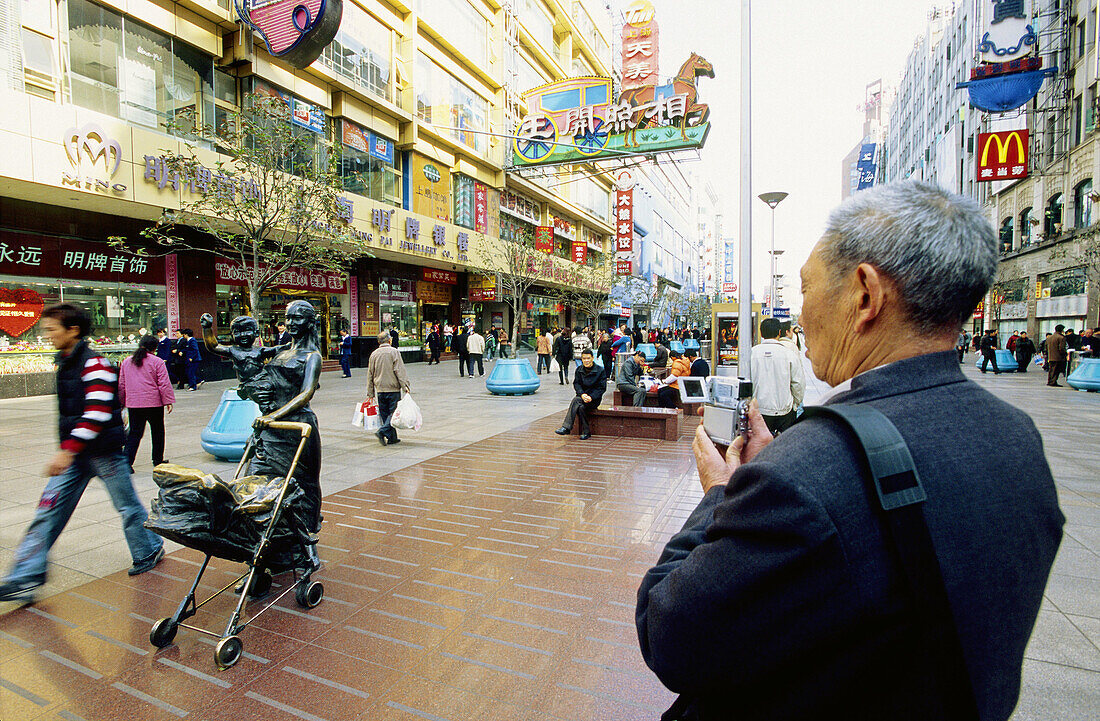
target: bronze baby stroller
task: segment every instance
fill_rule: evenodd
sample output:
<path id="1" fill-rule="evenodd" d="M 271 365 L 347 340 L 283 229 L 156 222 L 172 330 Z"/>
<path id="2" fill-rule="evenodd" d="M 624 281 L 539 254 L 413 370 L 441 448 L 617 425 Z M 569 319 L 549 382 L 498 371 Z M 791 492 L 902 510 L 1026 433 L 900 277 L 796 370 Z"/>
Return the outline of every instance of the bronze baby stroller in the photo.
<path id="1" fill-rule="evenodd" d="M 238 634 L 293 589 L 297 603 L 304 608 L 314 608 L 323 600 L 323 584 L 310 578 L 316 567 L 315 538 L 298 512 L 297 501 L 304 495 L 292 478 L 312 430 L 309 424 L 292 422 L 271 422 L 269 429 L 300 433 L 301 438 L 285 477 L 270 479 L 263 476 L 240 476 L 255 449 L 251 437 L 231 481 L 227 483 L 215 476 L 165 463 L 154 470 L 154 478 L 162 490 L 152 504 L 146 527 L 164 537 L 207 554 L 192 584 L 173 616 L 155 621 L 149 636 L 152 645 L 161 648 L 171 644 L 180 626 L 219 638 L 213 657 L 221 670 L 234 666 L 242 654 L 243 644 Z M 202 607 L 236 585 L 242 593 L 222 635 L 183 622 Z M 212 556 L 247 563 L 247 571 L 203 601 L 196 603 L 196 590 Z M 293 570 L 294 582 L 247 620 L 241 621 L 247 598 L 265 596 L 272 584 L 272 573 L 287 570 Z"/>

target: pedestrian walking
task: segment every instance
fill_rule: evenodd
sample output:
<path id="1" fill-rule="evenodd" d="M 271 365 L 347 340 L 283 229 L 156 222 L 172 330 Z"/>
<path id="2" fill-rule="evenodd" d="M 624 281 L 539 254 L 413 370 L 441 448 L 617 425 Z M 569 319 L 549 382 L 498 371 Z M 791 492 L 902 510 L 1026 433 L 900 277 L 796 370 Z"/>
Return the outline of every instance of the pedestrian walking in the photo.
<path id="1" fill-rule="evenodd" d="M 512 343 L 507 331 L 502 327 L 498 332 L 498 342 L 499 358 L 511 358 L 511 353 Z"/>
<path id="2" fill-rule="evenodd" d="M 454 344 L 453 346 L 455 328 L 448 322 L 445 322 L 443 327 L 444 347 L 447 352 L 454 352 Z"/>
<path id="3" fill-rule="evenodd" d="M 468 339 L 464 326 L 459 326 L 456 329 L 451 341 L 451 349 L 458 357 L 458 365 L 460 378 L 464 376 L 468 364 L 469 356 L 468 347 L 467 343 Z"/>
<path id="4" fill-rule="evenodd" d="M 187 347 L 187 340 L 183 333 L 183 329 L 174 329 L 175 337 L 172 341 L 171 346 L 172 361 L 170 364 L 170 369 L 174 369 L 174 373 L 170 373 L 175 379 L 175 385 L 176 389 L 181 390 L 185 389 L 187 383 L 184 357 L 185 358 Z"/>
<path id="5" fill-rule="evenodd" d="M 165 363 L 169 378 L 173 386 L 177 383 L 177 378 L 174 371 L 174 365 L 173 342 L 164 328 L 157 330 L 156 335 L 158 341 L 156 355 L 159 358 Z"/>
<path id="6" fill-rule="evenodd" d="M 340 362 L 343 373 L 342 377 L 347 378 L 351 378 L 352 339 L 347 329 L 342 329 L 340 332 L 341 339 L 340 344 Z"/>
<path id="7" fill-rule="evenodd" d="M 552 345 L 552 352 L 559 365 L 559 384 L 563 385 L 569 382 L 569 368 L 572 363 L 573 353 L 573 346 L 567 330 L 563 328 L 557 336 L 556 336 Z"/>
<path id="8" fill-rule="evenodd" d="M 537 365 L 537 374 L 541 374 L 544 366 L 548 374 L 550 371 L 550 361 L 553 343 L 553 337 L 547 329 L 544 333 L 540 333 L 536 341 Z"/>
<path id="9" fill-rule="evenodd" d="M 468 374 L 471 379 L 474 375 L 474 365 L 477 365 L 479 377 L 484 376 L 483 358 L 485 347 L 485 339 L 475 328 L 468 334 L 466 342 L 468 355 L 467 364 Z"/>
<path id="10" fill-rule="evenodd" d="M 149 426 L 152 446 L 152 462 L 154 466 L 168 462 L 164 457 L 165 436 L 164 419 L 166 413 L 170 414 L 176 400 L 165 363 L 154 354 L 158 341 L 154 336 L 146 335 L 141 338 L 138 349 L 129 357 L 123 360 L 119 370 L 118 385 L 119 404 L 127 410 L 129 425 L 126 443 L 126 453 L 131 471 L 147 424 Z"/>
<path id="11" fill-rule="evenodd" d="M 610 331 L 601 331 L 599 335 L 597 347 L 597 353 L 604 367 L 605 373 L 605 380 L 613 371 L 614 349 Z"/>
<path id="12" fill-rule="evenodd" d="M 118 396 L 118 375 L 115 367 L 85 340 L 91 329 L 91 318 L 84 309 L 72 304 L 62 303 L 45 308 L 41 317 L 42 331 L 58 352 L 55 358 L 59 417 L 58 422 L 60 446 L 46 468 L 47 481 L 31 523 L 15 551 L 13 567 L 0 587 L 0 601 L 33 602 L 36 591 L 46 582 L 49 551 L 69 520 L 91 478 L 97 476 L 104 482 L 113 505 L 121 517 L 123 530 L 133 562 L 128 574 L 137 575 L 153 568 L 164 557 L 163 543 L 160 538 L 144 528 L 147 512 L 135 492 L 123 448 L 124 433 Z"/>
<path id="13" fill-rule="evenodd" d="M 438 324 L 434 324 L 427 336 L 426 340 L 430 355 L 428 362 L 429 367 L 433 362 L 437 364 L 441 363 L 440 358 L 443 346 L 443 341 Z"/>
<path id="14" fill-rule="evenodd" d="M 960 332 L 956 340 L 956 346 L 955 346 L 960 364 L 964 363 L 964 356 L 970 342 L 970 335 L 965 331 L 960 331 Z"/>
<path id="15" fill-rule="evenodd" d="M 572 336 L 570 340 L 573 352 L 572 356 L 575 367 L 580 367 L 581 363 L 581 353 L 587 349 L 591 349 L 592 345 L 588 335 L 582 331 L 581 327 L 575 327 Z"/>
<path id="16" fill-rule="evenodd" d="M 581 364 L 575 371 L 573 383 L 576 394 L 571 402 L 562 426 L 554 431 L 559 435 L 565 435 L 571 432 L 575 421 L 580 423 L 580 440 L 588 440 L 591 436 L 588 415 L 598 408 L 606 387 L 605 370 L 597 367 L 592 349 L 588 348 L 581 353 Z"/>
<path id="17" fill-rule="evenodd" d="M 775 435 L 787 430 L 797 419 L 796 409 L 802 405 L 805 393 L 805 375 L 800 356 L 779 342 L 781 322 L 774 318 L 764 318 L 760 324 L 760 334 L 763 341 L 752 349 L 750 366 L 754 397 L 769 431 Z"/>
<path id="18" fill-rule="evenodd" d="M 1035 353 L 1035 347 L 1034 343 L 1028 336 L 1026 331 L 1021 331 L 1015 343 L 1015 358 L 1017 362 L 1017 373 L 1025 373 Z"/>
<path id="19" fill-rule="evenodd" d="M 486 343 L 486 352 L 485 357 L 491 362 L 495 360 L 495 356 L 497 345 L 496 329 L 490 328 L 485 335 Z"/>
<path id="20" fill-rule="evenodd" d="M 1061 323 L 1055 326 L 1054 333 L 1046 339 L 1046 363 L 1048 367 L 1048 375 L 1047 386 L 1062 387 L 1057 381 L 1059 375 L 1064 375 L 1066 370 L 1068 355 L 1067 343 L 1063 333 L 1064 327 Z"/>
<path id="21" fill-rule="evenodd" d="M 392 345 L 392 338 L 388 332 L 383 332 L 378 335 L 379 347 L 371 353 L 368 362 L 367 397 L 375 397 L 381 426 L 375 434 L 383 447 L 401 442 L 391 424 L 390 420 L 401 398 L 401 392 L 410 393 L 411 387 L 399 350 Z"/>
<path id="22" fill-rule="evenodd" d="M 1000 374 L 996 359 L 996 352 L 997 345 L 994 329 L 987 329 L 981 339 L 980 344 L 980 349 L 983 357 L 980 366 L 980 370 L 983 374 L 987 372 L 987 366 L 991 362 L 995 374 Z"/>
<path id="23" fill-rule="evenodd" d="M 186 328 L 181 331 L 183 340 L 182 351 L 184 366 L 184 372 L 189 391 L 193 392 L 205 382 L 200 378 L 202 358 L 197 340 L 190 328 Z"/>
<path id="24" fill-rule="evenodd" d="M 400 345 L 400 336 L 398 331 L 395 325 L 391 324 L 389 331 L 392 346 L 395 350 L 399 349 Z"/>

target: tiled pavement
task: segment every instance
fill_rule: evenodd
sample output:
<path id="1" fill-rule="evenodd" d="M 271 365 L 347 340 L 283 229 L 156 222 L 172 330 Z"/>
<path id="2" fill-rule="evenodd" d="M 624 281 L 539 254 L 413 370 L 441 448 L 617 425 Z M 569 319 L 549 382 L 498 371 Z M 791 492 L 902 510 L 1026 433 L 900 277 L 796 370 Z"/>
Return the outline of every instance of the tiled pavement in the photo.
<path id="1" fill-rule="evenodd" d="M 672 699 L 640 661 L 633 625 L 634 594 L 641 575 L 696 503 L 699 493 L 685 427 L 680 442 L 644 442 L 596 437 L 587 443 L 551 434 L 568 394 L 555 384 L 539 391 L 549 403 L 522 413 L 551 416 L 526 423 L 492 418 L 498 400 L 485 400 L 487 424 L 458 422 L 455 444 L 409 450 L 427 459 L 354 482 L 326 485 L 321 553 L 326 565 L 316 576 L 326 587 L 325 601 L 307 613 L 288 596 L 241 634 L 246 655 L 235 668 L 215 671 L 212 640 L 182 628 L 173 645 L 156 652 L 148 643 L 149 624 L 172 611 L 202 558 L 191 550 L 176 551 L 155 571 L 133 579 L 118 571 L 0 617 L 0 720 L 14 719 L 326 719 L 655 719 Z M 1033 415 L 1043 434 L 1067 520 L 1067 531 L 1025 664 L 1025 685 L 1016 719 L 1080 719 L 1100 716 L 1100 558 L 1100 483 L 1097 479 L 1100 396 L 1045 388 L 1037 376 L 985 376 L 978 381 Z M 220 598 L 192 619 L 217 632 L 224 625 L 232 598 Z M 209 592 L 234 579 L 236 565 L 218 562 L 203 580 Z M 351 452 L 337 476 L 354 476 L 371 446 Z M 457 378 L 439 384 L 438 402 L 467 395 Z M 330 432 L 321 420 L 327 451 L 343 431 Z M 510 429 L 492 436 L 492 423 L 506 423 Z M 462 444 L 464 434 L 485 439 Z M 7 449 L 0 461 L 14 461 Z"/>

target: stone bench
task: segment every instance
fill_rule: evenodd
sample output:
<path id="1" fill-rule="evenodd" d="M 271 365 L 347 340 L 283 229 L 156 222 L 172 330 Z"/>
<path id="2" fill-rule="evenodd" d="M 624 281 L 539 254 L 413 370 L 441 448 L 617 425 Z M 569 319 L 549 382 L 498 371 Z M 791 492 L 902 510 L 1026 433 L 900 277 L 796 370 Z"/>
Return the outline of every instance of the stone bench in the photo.
<path id="1" fill-rule="evenodd" d="M 613 402 L 615 406 L 632 406 L 633 402 L 633 398 L 623 393 L 615 387 L 613 394 Z M 658 407 L 658 398 L 656 393 L 647 393 L 644 403 L 644 407 Z M 677 395 L 676 408 L 680 410 L 683 406 L 679 399 L 679 395 Z"/>
<path id="2" fill-rule="evenodd" d="M 679 411 L 672 409 L 626 406 L 601 406 L 588 416 L 591 433 L 595 435 L 646 438 L 658 440 L 677 440 L 679 436 Z M 580 423 L 574 423 L 573 433 L 579 435 L 580 431 Z"/>

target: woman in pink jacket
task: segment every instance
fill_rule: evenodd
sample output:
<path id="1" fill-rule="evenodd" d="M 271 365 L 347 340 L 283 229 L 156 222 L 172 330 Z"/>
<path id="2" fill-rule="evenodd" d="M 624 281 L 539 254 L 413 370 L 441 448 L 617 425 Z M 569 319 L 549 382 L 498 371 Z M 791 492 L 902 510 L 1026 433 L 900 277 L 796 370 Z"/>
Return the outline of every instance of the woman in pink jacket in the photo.
<path id="1" fill-rule="evenodd" d="M 122 362 L 118 382 L 120 404 L 127 409 L 129 417 L 129 432 L 127 440 L 127 455 L 132 469 L 138 448 L 143 437 L 146 423 L 150 426 L 152 438 L 152 460 L 154 465 L 167 462 L 164 458 L 164 411 L 170 413 L 176 400 L 165 362 L 156 356 L 158 342 L 155 336 L 147 334 L 141 338 L 138 349 Z"/>

